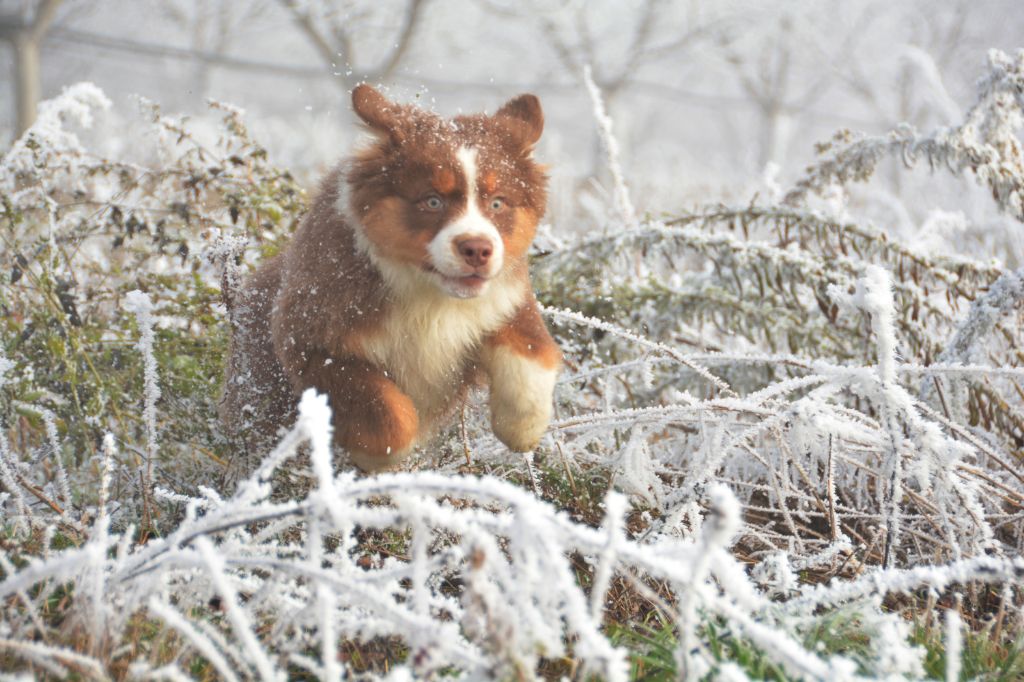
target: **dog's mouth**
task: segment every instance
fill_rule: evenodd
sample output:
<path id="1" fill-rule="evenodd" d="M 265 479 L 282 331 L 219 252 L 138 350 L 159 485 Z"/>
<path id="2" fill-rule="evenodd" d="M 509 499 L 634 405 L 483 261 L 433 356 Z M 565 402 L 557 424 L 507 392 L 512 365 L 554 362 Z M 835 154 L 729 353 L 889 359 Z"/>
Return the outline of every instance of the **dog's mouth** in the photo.
<path id="1" fill-rule="evenodd" d="M 441 276 L 447 281 L 467 286 L 478 286 L 489 281 L 487 277 L 474 273 L 466 276 L 451 277 L 447 276 Z"/>
<path id="2" fill-rule="evenodd" d="M 440 280 L 441 288 L 446 294 L 458 298 L 472 298 L 482 294 L 490 280 L 490 278 L 478 273 L 472 273 L 452 276 L 444 273 L 431 266 L 427 266 L 423 269 Z"/>

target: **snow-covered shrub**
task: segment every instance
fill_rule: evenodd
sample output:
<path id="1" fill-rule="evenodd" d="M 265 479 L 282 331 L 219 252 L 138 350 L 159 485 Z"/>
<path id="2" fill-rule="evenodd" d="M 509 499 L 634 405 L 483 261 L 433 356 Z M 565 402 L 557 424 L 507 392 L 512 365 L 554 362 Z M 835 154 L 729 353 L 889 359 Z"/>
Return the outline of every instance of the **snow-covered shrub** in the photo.
<path id="1" fill-rule="evenodd" d="M 819 553 L 835 566 L 847 561 L 850 542 L 870 560 L 892 565 L 992 552 L 1019 554 L 1024 538 L 1021 522 L 1024 415 L 1020 274 L 962 254 L 930 255 L 890 238 L 882 228 L 857 220 L 841 199 L 845 183 L 867 180 L 884 154 L 900 155 L 908 165 L 922 159 L 988 184 L 1000 208 L 1019 219 L 1024 186 L 1024 159 L 1020 145 L 1024 52 L 1012 58 L 997 52 L 990 55 L 990 74 L 979 84 L 979 99 L 962 126 L 923 135 L 900 128 L 888 137 L 860 139 L 845 133 L 779 203 L 705 207 L 686 215 L 628 226 L 628 217 L 581 242 L 540 254 L 535 260 L 541 296 L 571 349 L 575 370 L 562 378 L 562 415 L 553 436 L 563 457 L 610 467 L 621 489 L 663 511 L 665 523 L 689 522 L 708 482 L 729 481 L 757 523 L 748 525 L 747 538 L 759 556 L 794 548 L 805 563 Z"/>
<path id="2" fill-rule="evenodd" d="M 268 164 L 264 150 L 249 137 L 238 109 L 213 103 L 224 119 L 220 136 L 211 141 L 197 139 L 183 121 L 164 116 L 154 104 L 141 101 L 136 144 L 119 159 L 103 158 L 85 140 L 95 112 L 111 105 L 96 87 L 86 83 L 70 87 L 62 96 L 45 104 L 35 125 L 5 154 L 0 172 L 0 269 L 4 274 L 0 293 L 2 354 L 11 361 L 0 402 L 4 422 L 27 455 L 41 464 L 22 473 L 53 506 L 62 508 L 79 502 L 49 487 L 62 461 L 94 479 L 98 472 L 87 464 L 98 453 L 103 434 L 110 430 L 126 441 L 112 485 L 120 503 L 142 499 L 137 464 L 151 461 L 157 429 L 163 433 L 161 458 L 176 462 L 168 475 L 183 477 L 190 461 L 209 474 L 209 464 L 229 456 L 215 429 L 215 407 L 226 339 L 217 281 L 224 257 L 253 259 L 259 252 L 271 254 L 298 219 L 304 196 L 288 174 Z M 151 300 L 155 337 L 149 340 L 153 356 L 141 356 L 130 348 L 136 333 L 135 318 L 121 306 L 131 291 L 143 290 Z M 155 357 L 166 385 L 159 424 L 155 413 L 141 410 L 147 364 Z M 243 237 L 249 251 L 229 248 Z M 88 487 L 77 487 L 74 496 L 87 495 Z M 55 423 L 61 439 L 49 437 Z"/>
<path id="3" fill-rule="evenodd" d="M 61 117 L 86 117 L 106 100 L 92 87 L 78 86 L 44 110 L 40 122 L 5 158 L 0 173 L 4 236 L 0 379 L 0 509 L 0 667 L 88 677 L 271 679 L 300 676 L 334 679 L 363 669 L 393 679 L 450 675 L 473 679 L 530 679 L 540 674 L 627 679 L 630 653 L 615 643 L 607 624 L 629 632 L 655 614 L 672 643 L 671 670 L 685 678 L 744 679 L 744 668 L 719 653 L 717 629 L 749 645 L 790 678 L 922 677 L 926 658 L 896 604 L 927 600 L 925 611 L 959 585 L 971 585 L 962 607 L 969 617 L 946 616 L 950 652 L 961 651 L 965 625 L 977 625 L 985 606 L 973 587 L 990 584 L 999 597 L 999 625 L 1017 633 L 1022 580 L 1024 396 L 1019 355 L 1024 274 L 966 256 L 925 253 L 858 218 L 844 197 L 889 153 L 911 163 L 924 158 L 977 178 L 1019 220 L 1023 60 L 996 53 L 964 125 L 925 136 L 902 128 L 882 139 L 841 135 L 785 198 L 736 207 L 708 206 L 671 218 L 638 217 L 617 162 L 612 123 L 588 83 L 610 159 L 619 221 L 575 242 L 546 230 L 534 258 L 537 287 L 568 358 L 551 431 L 534 457 L 514 458 L 488 432 L 482 398 L 475 395 L 448 439 L 424 451 L 408 472 L 369 477 L 334 471 L 327 403 L 311 392 L 303 396 L 297 426 L 250 472 L 232 466 L 252 456 L 217 436 L 214 407 L 226 328 L 217 285 L 231 287 L 256 256 L 272 253 L 302 212 L 302 194 L 246 134 L 240 112 L 224 106 L 226 133 L 211 147 L 148 104 L 144 108 L 160 139 L 150 164 L 96 159 Z M 857 624 L 860 651 L 820 649 L 806 639 L 839 616 Z M 361 644 L 391 651 L 379 667 L 356 660 Z M 629 598 L 643 605 L 626 618 L 618 603 Z M 956 676 L 960 660 L 948 660 L 946 674 Z"/>

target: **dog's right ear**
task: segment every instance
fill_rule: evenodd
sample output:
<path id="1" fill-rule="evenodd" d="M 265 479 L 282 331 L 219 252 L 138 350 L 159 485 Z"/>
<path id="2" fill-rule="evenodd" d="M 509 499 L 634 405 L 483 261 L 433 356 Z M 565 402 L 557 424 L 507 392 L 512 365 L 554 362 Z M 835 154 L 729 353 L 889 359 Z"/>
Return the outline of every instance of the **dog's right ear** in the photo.
<path id="1" fill-rule="evenodd" d="M 402 107 L 388 100 L 377 90 L 371 86 L 364 83 L 356 86 L 352 93 L 353 110 L 375 133 L 386 135 L 396 144 L 401 143 L 403 138 L 401 134 L 399 125 L 402 111 Z"/>
<path id="2" fill-rule="evenodd" d="M 523 149 L 529 152 L 540 138 L 544 127 L 544 115 L 538 98 L 532 94 L 522 94 L 507 102 L 496 112 L 495 117 L 506 121 L 512 124 L 512 128 Z"/>

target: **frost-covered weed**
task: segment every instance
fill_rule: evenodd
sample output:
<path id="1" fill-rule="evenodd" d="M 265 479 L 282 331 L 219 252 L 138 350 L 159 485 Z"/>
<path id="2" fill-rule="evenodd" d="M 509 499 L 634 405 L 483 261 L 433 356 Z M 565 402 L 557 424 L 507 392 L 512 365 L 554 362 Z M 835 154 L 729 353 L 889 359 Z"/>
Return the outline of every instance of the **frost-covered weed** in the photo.
<path id="1" fill-rule="evenodd" d="M 0 663 L 53 674 L 179 679 L 197 668 L 227 679 L 339 678 L 358 669 L 346 647 L 398 642 L 393 680 L 457 674 L 466 679 L 531 679 L 540 671 L 627 679 L 630 652 L 614 644 L 606 628 L 627 594 L 669 629 L 679 676 L 744 679 L 743 667 L 717 659 L 706 624 L 718 622 L 793 679 L 923 676 L 924 650 L 909 644 L 909 624 L 884 601 L 947 593 L 953 585 L 1002 586 L 1006 607 L 1020 606 L 1024 501 L 1021 459 L 1020 274 L 963 256 L 926 254 L 857 219 L 843 188 L 868 176 L 883 153 L 924 154 L 979 177 L 1012 216 L 1021 193 L 1019 126 L 1024 59 L 996 55 L 964 125 L 932 135 L 857 141 L 830 153 L 781 203 L 705 207 L 688 215 L 609 228 L 597 237 L 559 243 L 535 260 L 539 294 L 569 361 L 557 394 L 558 417 L 529 472 L 488 433 L 480 395 L 473 398 L 454 439 L 424 451 L 411 471 L 367 478 L 334 470 L 329 412 L 323 396 L 303 395 L 297 424 L 272 453 L 251 453 L 217 436 L 213 410 L 226 325 L 215 285 L 231 289 L 260 252 L 271 254 L 301 212 L 301 195 L 246 134 L 239 111 L 225 107 L 225 137 L 211 150 L 149 104 L 143 108 L 162 140 L 151 166 L 97 159 L 60 119 L 106 101 L 89 87 L 73 88 L 12 151 L 2 165 L 7 315 L 0 327 L 0 494 L 6 538 L 0 558 Z M 840 654 L 805 645 L 804 637 L 837 611 L 856 621 L 864 652 Z M 945 637 L 954 653 L 981 603 L 964 600 L 965 619 L 950 610 Z M 577 504 L 594 480 L 611 482 L 589 520 Z M 622 222 L 635 221 L 621 173 L 614 174 Z M 807 198 L 825 192 L 836 211 L 820 212 Z M 259 463 L 231 484 L 239 461 Z M 598 110 L 599 123 L 610 139 L 611 122 Z M 959 662 L 948 658 L 946 675 L 956 677 Z"/>
<path id="2" fill-rule="evenodd" d="M 741 526 L 740 507 L 725 485 L 708 488 L 710 506 L 699 539 L 683 540 L 661 533 L 640 542 L 621 533 L 624 499 L 612 491 L 606 501 L 607 517 L 598 529 L 577 523 L 530 492 L 502 480 L 420 472 L 358 478 L 351 472 L 335 473 L 331 466 L 329 413 L 325 398 L 310 391 L 302 399 L 297 426 L 232 495 L 184 498 L 185 519 L 165 537 L 141 545 L 131 542 L 133 530 L 107 532 L 108 517 L 99 516 L 82 545 L 28 563 L 0 581 L 0 598 L 7 600 L 34 587 L 52 591 L 74 583 L 78 611 L 92 611 L 92 631 L 117 639 L 138 612 L 165 623 L 226 678 L 283 679 L 289 667 L 325 677 L 334 664 L 336 639 L 401 636 L 410 647 L 407 668 L 418 676 L 454 666 L 472 680 L 532 675 L 540 656 L 559 657 L 571 652 L 584 668 L 609 680 L 626 679 L 626 654 L 609 643 L 601 629 L 607 578 L 623 571 L 661 584 L 678 602 L 684 670 L 711 671 L 715 660 L 695 636 L 698 613 L 727 618 L 742 636 L 762 647 L 792 676 L 816 679 L 854 679 L 856 666 L 842 657 L 825 658 L 804 649 L 793 635 L 817 604 L 833 604 L 955 580 L 1018 581 L 1024 573 L 1023 560 L 991 559 L 933 569 L 907 581 L 907 572 L 874 575 L 867 589 L 847 591 L 846 584 L 800 591 L 790 605 L 775 606 L 752 585 L 728 547 Z M 271 481 L 277 468 L 290 466 L 302 442 L 309 442 L 312 487 L 303 499 L 275 500 Z M 403 527 L 411 532 L 409 559 L 366 560 L 356 540 L 360 531 Z M 595 568 L 595 583 L 589 598 L 577 580 L 569 554 L 585 555 Z M 896 647 L 889 634 L 900 618 L 875 613 L 880 628 L 879 646 Z M 7 623 L 32 627 L 23 604 L 9 602 Z M 46 662 L 55 668 L 69 666 L 61 651 L 52 650 Z M 444 588 L 455 581 L 465 585 L 460 595 Z M 890 654 L 905 665 L 907 648 Z"/>
<path id="3" fill-rule="evenodd" d="M 989 73 L 979 82 L 979 99 L 968 112 L 962 124 L 952 128 L 942 128 L 929 135 L 921 135 L 906 123 L 885 136 L 858 138 L 847 130 L 837 135 L 827 157 L 811 168 L 809 172 L 786 197 L 786 203 L 798 204 L 810 192 L 819 192 L 833 185 L 865 180 L 871 176 L 880 160 L 891 155 L 898 155 L 909 168 L 923 157 L 932 169 L 944 167 L 957 174 L 968 172 L 980 183 L 988 186 L 1000 208 L 1018 220 L 1024 220 L 1024 150 L 1019 134 L 1024 125 L 1024 50 L 1012 56 L 993 49 L 988 56 Z"/>
<path id="4" fill-rule="evenodd" d="M 26 456 L 43 464 L 22 474 L 53 505 L 64 507 L 63 490 L 47 491 L 51 483 L 61 488 L 60 465 L 74 468 L 76 504 L 92 502 L 98 469 L 85 465 L 95 457 L 105 432 L 114 432 L 124 445 L 111 482 L 115 517 L 123 507 L 130 517 L 148 500 L 145 490 L 155 455 L 173 462 L 177 488 L 196 479 L 209 480 L 210 463 L 230 460 L 229 448 L 216 433 L 214 414 L 227 336 L 216 282 L 220 265 L 201 255 L 221 256 L 223 242 L 245 242 L 249 247 L 229 254 L 243 266 L 263 253 L 272 253 L 301 215 L 303 194 L 288 174 L 270 165 L 262 148 L 249 137 L 237 110 L 214 103 L 214 110 L 223 114 L 223 136 L 213 144 L 196 139 L 182 121 L 163 115 L 155 105 L 142 101 L 131 160 L 103 157 L 87 137 L 94 112 L 110 106 L 105 97 L 91 84 L 80 84 L 42 107 L 38 122 L 5 154 L 0 172 L 0 266 L 5 278 L 0 290 L 0 332 L 5 356 L 12 362 L 3 392 L 4 420 Z M 122 306 L 137 289 L 152 303 L 150 353 L 135 353 L 136 319 Z M 160 385 L 150 380 L 158 363 L 165 393 L 157 406 Z M 153 439 L 158 428 L 166 438 L 158 454 Z M 51 421 L 61 436 L 55 450 Z"/>
<path id="5" fill-rule="evenodd" d="M 959 255 L 933 256 L 896 241 L 851 214 L 823 213 L 804 203 L 810 191 L 833 192 L 837 184 L 866 179 L 873 169 L 864 155 L 836 153 L 809 171 L 785 204 L 706 208 L 672 220 L 647 220 L 638 230 L 615 230 L 537 259 L 542 299 L 579 312 L 547 311 L 575 352 L 575 374 L 562 377 L 563 411 L 554 436 L 561 453 L 575 461 L 614 467 L 620 488 L 648 501 L 663 494 L 664 524 L 686 526 L 709 481 L 729 481 L 758 523 L 746 526 L 746 539 L 762 557 L 784 548 L 806 565 L 849 565 L 850 552 L 893 565 L 995 552 L 1019 555 L 1022 541 L 1020 450 L 1024 413 L 1019 385 L 1021 334 L 1017 274 Z M 981 158 L 1003 170 L 995 198 L 1009 212 L 1024 183 L 1019 150 L 1013 143 L 1021 113 L 1018 85 L 1024 72 L 1024 60 L 994 53 L 976 105 L 955 135 L 942 130 L 926 139 L 946 141 L 946 151 Z M 636 277 L 636 259 L 643 258 L 648 276 Z M 642 441 L 645 468 L 631 455 Z M 980 172 L 973 164 L 952 165 L 953 170 Z M 628 329 L 644 329 L 643 341 Z"/>

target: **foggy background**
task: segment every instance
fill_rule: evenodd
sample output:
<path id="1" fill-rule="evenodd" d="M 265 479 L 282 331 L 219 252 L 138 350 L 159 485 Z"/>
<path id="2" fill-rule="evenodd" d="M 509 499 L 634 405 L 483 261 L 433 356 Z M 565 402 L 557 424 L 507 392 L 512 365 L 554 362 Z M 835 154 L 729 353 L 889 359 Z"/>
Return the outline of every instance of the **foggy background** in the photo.
<path id="1" fill-rule="evenodd" d="M 158 102 L 168 114 L 187 113 L 199 122 L 208 117 L 207 97 L 244 107 L 248 124 L 277 164 L 290 168 L 310 186 L 319 172 L 346 153 L 360 133 L 351 116 L 348 94 L 354 84 L 367 79 L 401 101 L 414 101 L 445 114 L 494 109 L 516 93 L 530 91 L 540 95 L 548 122 L 537 156 L 552 166 L 552 198 L 548 220 L 567 229 L 598 220 L 610 200 L 603 155 L 581 73 L 588 63 L 604 93 L 622 151 L 622 162 L 638 207 L 656 216 L 709 200 L 743 201 L 773 185 L 771 164 L 777 164 L 783 187 L 814 157 L 814 145 L 843 128 L 879 135 L 905 120 L 923 130 L 957 122 L 970 105 L 989 47 L 1012 51 L 1024 44 L 1024 13 L 1019 0 L 402 0 L 359 1 L 281 0 L 0 0 L 0 150 L 18 133 L 19 92 L 25 93 L 26 56 L 38 50 L 38 97 L 53 97 L 66 85 L 84 80 L 96 83 L 115 103 L 102 117 L 97 135 L 116 153 L 131 147 L 131 124 L 137 117 L 136 93 Z M 935 217 L 917 211 L 912 188 L 883 173 L 867 206 L 887 230 L 913 235 Z M 953 212 L 975 204 L 970 190 L 955 180 L 945 208 Z M 971 209 L 980 234 L 1003 218 Z M 1020 247 L 1004 245 L 991 253 L 1014 261 Z"/>

